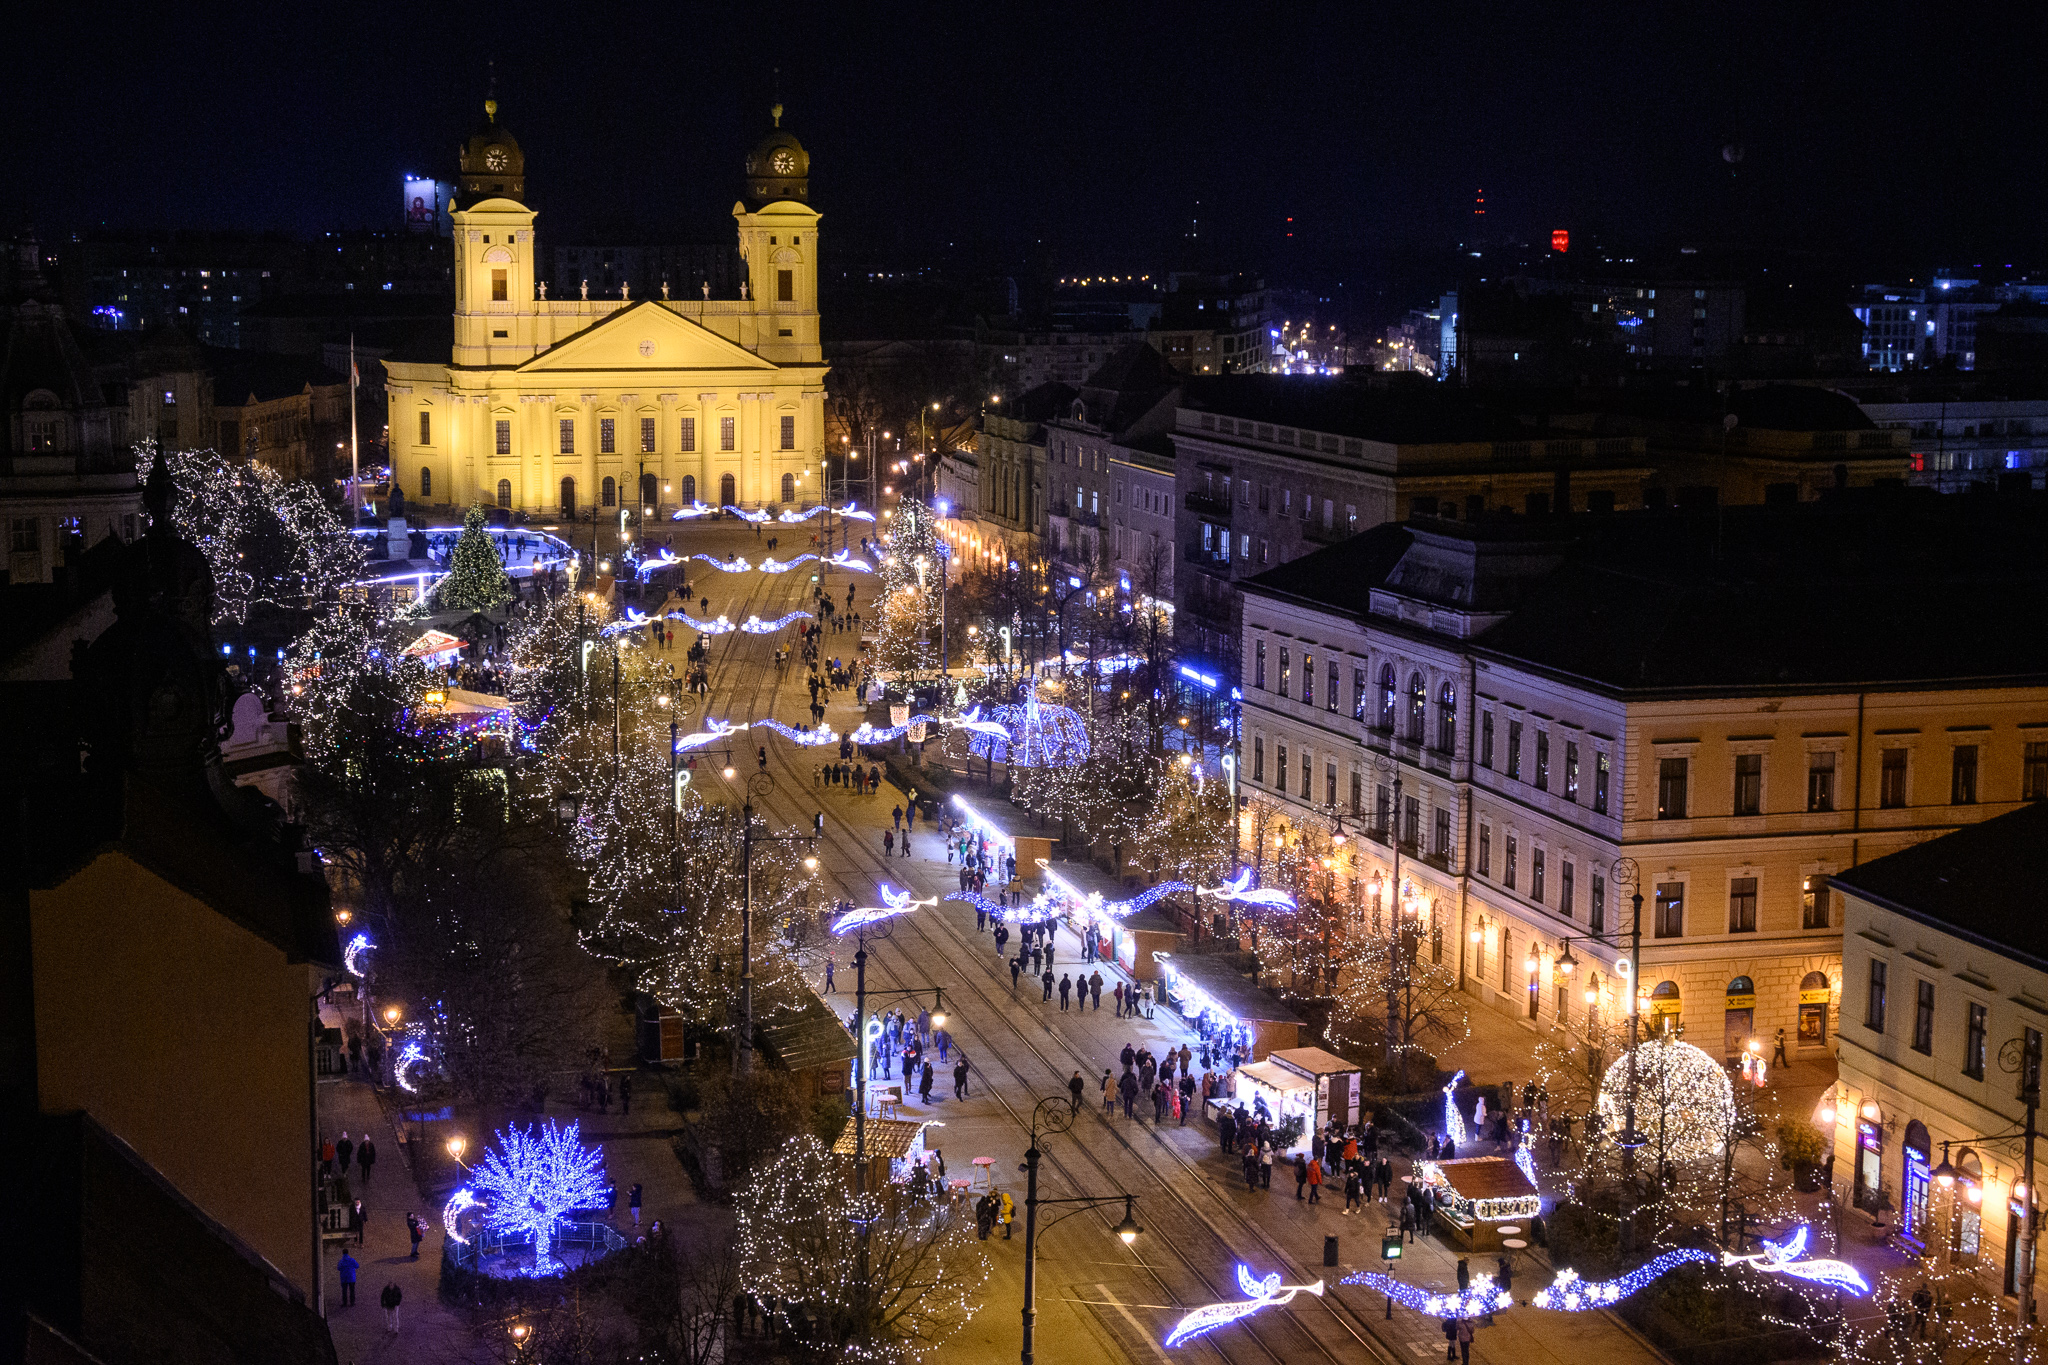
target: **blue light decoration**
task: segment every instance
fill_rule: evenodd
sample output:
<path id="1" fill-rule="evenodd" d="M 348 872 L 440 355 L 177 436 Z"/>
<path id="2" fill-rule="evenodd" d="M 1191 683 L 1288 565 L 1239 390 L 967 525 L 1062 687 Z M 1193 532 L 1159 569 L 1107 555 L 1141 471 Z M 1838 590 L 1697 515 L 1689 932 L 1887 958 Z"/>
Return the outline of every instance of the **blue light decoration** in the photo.
<path id="1" fill-rule="evenodd" d="M 1194 1310 L 1183 1317 L 1167 1335 L 1163 1345 L 1170 1350 L 1215 1329 L 1243 1319 L 1264 1309 L 1289 1303 L 1298 1293 L 1306 1292 L 1319 1297 L 1324 1294 L 1325 1285 L 1322 1279 L 1306 1285 L 1282 1286 L 1277 1272 L 1255 1280 L 1246 1266 L 1240 1263 L 1236 1271 L 1239 1286 L 1247 1298 L 1243 1301 L 1211 1304 Z"/>
<path id="2" fill-rule="evenodd" d="M 1198 896 L 1214 897 L 1222 900 L 1248 904 L 1256 907 L 1291 910 L 1296 908 L 1296 903 L 1292 896 L 1276 889 L 1263 888 L 1253 889 L 1250 884 L 1253 873 L 1251 869 L 1240 869 L 1239 873 L 1219 887 L 1197 890 Z"/>
<path id="3" fill-rule="evenodd" d="M 765 523 L 771 520 L 770 514 L 764 510 L 750 512 L 732 505 L 728 504 L 723 506 L 722 510 L 740 519 L 753 523 Z"/>
<path id="4" fill-rule="evenodd" d="M 480 1206 L 480 1202 L 468 1187 L 456 1189 L 444 1206 L 442 1220 L 446 1235 L 456 1243 L 467 1244 L 469 1239 L 461 1234 L 458 1229 L 459 1216 L 466 1210 Z"/>
<path id="5" fill-rule="evenodd" d="M 736 555 L 723 559 L 700 553 L 689 556 L 689 558 L 702 561 L 725 572 L 751 572 L 753 567 L 745 558 Z"/>
<path id="6" fill-rule="evenodd" d="M 680 737 L 675 741 L 674 752 L 682 752 L 716 743 L 727 739 L 742 728 L 728 722 L 707 719 L 705 723 L 709 729 Z"/>
<path id="7" fill-rule="evenodd" d="M 1762 1272 L 1787 1275 L 1860 1296 L 1869 1292 L 1871 1287 L 1851 1264 L 1835 1259 L 1800 1260 L 1809 1240 L 1809 1228 L 1802 1224 L 1781 1244 L 1760 1240 L 1765 1251 L 1752 1255 L 1740 1256 L 1722 1253 L 1723 1265 L 1747 1264 Z"/>
<path id="8" fill-rule="evenodd" d="M 1082 892 L 1048 866 L 1045 871 L 1046 880 L 1082 913 L 1092 916 L 1120 919 L 1145 908 L 1170 895 L 1197 890 L 1192 884 L 1178 881 L 1162 882 L 1128 899 L 1111 901 L 1104 898 L 1100 892 Z"/>
<path id="9" fill-rule="evenodd" d="M 829 556 L 825 562 L 833 567 L 855 572 L 866 573 L 875 573 L 874 568 L 865 561 L 854 557 L 851 551 L 842 549 Z"/>
<path id="10" fill-rule="evenodd" d="M 368 934 L 359 932 L 350 939 L 343 952 L 343 965 L 349 973 L 359 978 L 363 977 L 364 973 L 359 965 L 359 960 L 361 953 L 375 949 L 377 945 L 371 940 Z"/>
<path id="11" fill-rule="evenodd" d="M 1459 1148 L 1463 1148 L 1470 1139 L 1461 1113 L 1455 1104 L 1455 1090 L 1459 1081 L 1463 1079 L 1465 1073 L 1461 1068 L 1442 1089 L 1444 1096 L 1444 1125 L 1446 1134 Z"/>
<path id="12" fill-rule="evenodd" d="M 1574 1269 L 1561 1269 L 1551 1285 L 1537 1292 L 1529 1301 L 1530 1306 L 1551 1311 L 1580 1312 L 1609 1307 L 1634 1294 L 1673 1269 L 1688 1263 L 1714 1264 L 1717 1258 L 1711 1253 L 1699 1250 L 1684 1249 L 1665 1253 L 1617 1279 L 1593 1282 L 1583 1281 Z"/>
<path id="13" fill-rule="evenodd" d="M 754 727 L 771 729 L 797 745 L 808 747 L 821 747 L 838 743 L 841 737 L 827 725 L 822 724 L 814 731 L 803 731 L 774 720 L 754 721 Z"/>
<path id="14" fill-rule="evenodd" d="M 641 560 L 636 570 L 636 576 L 643 581 L 648 580 L 658 570 L 682 563 L 683 559 L 675 555 L 669 549 L 663 548 L 656 553 Z"/>
<path id="15" fill-rule="evenodd" d="M 1533 1149 L 1533 1135 L 1524 1119 L 1517 1149 L 1513 1161 L 1533 1186 L 1537 1184 L 1536 1170 Z"/>
<path id="16" fill-rule="evenodd" d="M 860 510 L 856 502 L 850 501 L 843 508 L 835 509 L 838 515 L 849 518 L 872 522 L 876 520 L 874 512 Z"/>
<path id="17" fill-rule="evenodd" d="M 1474 1273 L 1465 1292 L 1445 1294 L 1407 1284 L 1379 1272 L 1358 1272 L 1341 1280 L 1341 1284 L 1368 1287 L 1419 1313 L 1441 1319 L 1477 1318 L 1514 1307 L 1512 1294 L 1495 1286 L 1491 1275 Z"/>
<path id="18" fill-rule="evenodd" d="M 740 630 L 745 633 L 760 635 L 775 633 L 800 620 L 807 621 L 813 619 L 811 613 L 799 610 L 788 613 L 772 621 L 764 621 L 760 617 L 752 615 L 740 625 Z"/>
<path id="19" fill-rule="evenodd" d="M 1090 750 L 1086 727 L 1076 711 L 1061 705 L 1042 705 L 1032 692 L 1022 705 L 1002 705 L 992 708 L 987 719 L 1004 727 L 1007 735 L 1000 738 L 987 728 L 977 728 L 968 749 L 973 756 L 1023 767 L 1073 766 L 1087 761 Z"/>
<path id="20" fill-rule="evenodd" d="M 555 1224 L 570 1211 L 604 1203 L 607 1195 L 602 1148 L 581 1143 L 578 1122 L 562 1127 L 550 1120 L 523 1130 L 514 1124 L 498 1134 L 498 1144 L 473 1171 L 472 1186 L 484 1199 L 486 1224 L 498 1231 L 531 1234 L 534 1240 L 533 1277 L 546 1277 L 566 1268 L 550 1254 Z"/>
<path id="21" fill-rule="evenodd" d="M 991 720 L 980 720 L 981 707 L 978 703 L 975 707 L 948 722 L 952 727 L 1008 741 L 1009 729 L 1001 723 Z"/>
<path id="22" fill-rule="evenodd" d="M 918 899 L 910 891 L 896 892 L 885 882 L 878 887 L 883 906 L 858 908 L 841 916 L 830 928 L 835 935 L 842 935 L 894 916 L 910 912 L 921 907 L 938 905 L 938 897 Z"/>
<path id="23" fill-rule="evenodd" d="M 671 521 L 680 521 L 697 518 L 709 515 L 716 509 L 700 502 L 694 502 L 687 506 L 679 508 L 671 514 Z"/>

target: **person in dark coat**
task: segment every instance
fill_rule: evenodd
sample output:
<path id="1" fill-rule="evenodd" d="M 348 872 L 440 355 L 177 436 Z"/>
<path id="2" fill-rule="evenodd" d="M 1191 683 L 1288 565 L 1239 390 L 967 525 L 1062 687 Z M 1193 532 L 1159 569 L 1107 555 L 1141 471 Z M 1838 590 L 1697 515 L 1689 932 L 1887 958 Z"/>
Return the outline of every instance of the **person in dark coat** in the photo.
<path id="1" fill-rule="evenodd" d="M 1058 982 L 1059 1005 L 1062 1012 L 1068 1011 L 1073 982 L 1070 975 L 1063 974 Z"/>
<path id="2" fill-rule="evenodd" d="M 1307 1158 L 1297 1151 L 1294 1158 L 1294 1171 L 1297 1187 L 1296 1201 L 1302 1201 L 1309 1175 Z"/>
<path id="3" fill-rule="evenodd" d="M 967 1083 L 969 1072 L 969 1064 L 963 1053 L 956 1062 L 953 1072 L 956 1090 L 956 1099 L 968 1099 Z"/>
<path id="4" fill-rule="evenodd" d="M 377 1152 L 373 1140 L 366 1134 L 356 1150 L 356 1158 L 363 1183 L 366 1187 L 371 1178 L 372 1170 L 377 1158 Z"/>
<path id="5" fill-rule="evenodd" d="M 919 1092 L 921 1103 L 929 1104 L 934 1081 L 934 1069 L 931 1061 L 927 1060 L 922 1063 L 920 1074 Z"/>
<path id="6" fill-rule="evenodd" d="M 1219 1119 L 1218 1128 L 1221 1149 L 1227 1152 L 1234 1148 L 1236 1136 L 1236 1123 L 1233 1115 L 1227 1109 Z"/>
<path id="7" fill-rule="evenodd" d="M 335 1145 L 338 1173 L 345 1177 L 350 1166 L 355 1145 L 345 1131 L 341 1138 Z"/>
<path id="8" fill-rule="evenodd" d="M 1137 1076 L 1133 1071 L 1126 1068 L 1118 1082 L 1118 1091 L 1123 1103 L 1126 1120 L 1134 1117 L 1134 1106 L 1140 1089 Z"/>
<path id="9" fill-rule="evenodd" d="M 406 1223 L 410 1245 L 410 1259 L 417 1261 L 419 1257 L 419 1248 L 424 1236 L 424 1228 L 418 1216 L 412 1212 L 406 1214 Z"/>
<path id="10" fill-rule="evenodd" d="M 395 1281 L 388 1282 L 380 1297 L 380 1303 L 386 1313 L 387 1333 L 396 1335 L 399 1329 L 399 1311 L 403 1296 L 402 1291 Z"/>
<path id="11" fill-rule="evenodd" d="M 1084 1095 L 1085 1085 L 1080 1070 L 1075 1070 L 1068 1084 L 1073 1112 L 1077 1114 Z"/>

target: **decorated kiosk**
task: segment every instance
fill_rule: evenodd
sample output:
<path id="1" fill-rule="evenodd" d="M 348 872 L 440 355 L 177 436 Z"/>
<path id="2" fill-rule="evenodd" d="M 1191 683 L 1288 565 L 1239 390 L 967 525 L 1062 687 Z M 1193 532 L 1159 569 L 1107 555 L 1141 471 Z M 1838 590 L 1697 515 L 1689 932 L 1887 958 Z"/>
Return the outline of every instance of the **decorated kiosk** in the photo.
<path id="1" fill-rule="evenodd" d="M 1541 1194 L 1527 1173 L 1512 1160 L 1502 1155 L 1417 1162 L 1417 1179 L 1436 1194 L 1436 1221 L 1452 1240 L 1469 1251 L 1501 1250 L 1504 1238 L 1519 1235 L 1541 1211 Z"/>

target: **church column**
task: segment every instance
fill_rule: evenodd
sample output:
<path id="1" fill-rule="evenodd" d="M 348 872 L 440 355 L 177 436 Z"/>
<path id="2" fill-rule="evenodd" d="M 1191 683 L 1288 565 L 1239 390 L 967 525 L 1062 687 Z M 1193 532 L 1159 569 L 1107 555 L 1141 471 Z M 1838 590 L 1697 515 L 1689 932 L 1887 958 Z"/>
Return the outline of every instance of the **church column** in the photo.
<path id="1" fill-rule="evenodd" d="M 580 414 L 578 421 L 577 441 L 582 469 L 578 491 L 578 510 L 580 515 L 585 505 L 594 509 L 594 515 L 603 516 L 597 456 L 598 437 L 596 411 L 600 394 L 586 392 L 580 394 Z"/>

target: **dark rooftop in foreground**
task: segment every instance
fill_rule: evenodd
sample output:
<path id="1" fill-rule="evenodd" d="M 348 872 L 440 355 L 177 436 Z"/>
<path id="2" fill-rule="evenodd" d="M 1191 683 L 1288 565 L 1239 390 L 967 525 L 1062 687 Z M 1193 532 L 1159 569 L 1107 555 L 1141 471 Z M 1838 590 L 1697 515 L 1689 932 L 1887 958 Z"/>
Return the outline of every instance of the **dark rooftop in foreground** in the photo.
<path id="1" fill-rule="evenodd" d="M 1907 848 L 1830 877 L 1831 883 L 1869 902 L 1980 943 L 2030 960 L 2034 965 L 2048 970 L 2048 802 L 2034 801 L 2014 811 Z"/>
<path id="2" fill-rule="evenodd" d="M 1374 588 L 1401 591 L 1402 560 L 1420 541 L 1457 549 L 1485 570 L 1474 596 L 1451 602 L 1440 591 L 1406 593 L 1438 603 L 1505 615 L 1473 639 L 1478 654 L 1556 673 L 1622 693 L 1841 688 L 2048 678 L 2048 514 L 2048 499 L 2034 494 L 1946 496 L 1928 490 L 1864 489 L 1792 506 L 1588 515 L 1552 520 L 1505 517 L 1466 523 L 1422 519 L 1378 528 L 1245 581 L 1248 597 L 1273 596 L 1365 618 Z"/>

